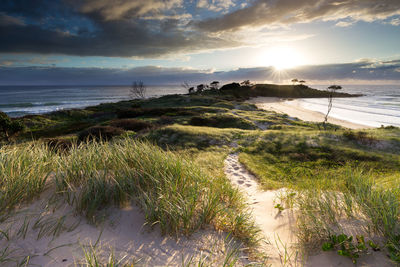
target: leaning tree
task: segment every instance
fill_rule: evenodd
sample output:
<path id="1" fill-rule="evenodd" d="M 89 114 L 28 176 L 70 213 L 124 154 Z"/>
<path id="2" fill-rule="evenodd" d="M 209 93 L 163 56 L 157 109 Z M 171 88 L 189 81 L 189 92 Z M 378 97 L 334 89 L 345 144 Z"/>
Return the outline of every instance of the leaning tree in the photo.
<path id="1" fill-rule="evenodd" d="M 210 83 L 210 88 L 214 90 L 218 90 L 219 88 L 219 83 L 220 85 L 219 81 L 212 81 L 214 82 Z"/>
<path id="2" fill-rule="evenodd" d="M 342 89 L 343 88 L 339 85 L 332 85 L 328 87 L 327 90 L 329 92 L 328 99 L 328 109 L 324 119 L 323 125 L 325 130 L 326 130 L 326 125 L 330 111 L 331 111 L 333 103 L 333 99 L 334 93 L 338 90 Z"/>

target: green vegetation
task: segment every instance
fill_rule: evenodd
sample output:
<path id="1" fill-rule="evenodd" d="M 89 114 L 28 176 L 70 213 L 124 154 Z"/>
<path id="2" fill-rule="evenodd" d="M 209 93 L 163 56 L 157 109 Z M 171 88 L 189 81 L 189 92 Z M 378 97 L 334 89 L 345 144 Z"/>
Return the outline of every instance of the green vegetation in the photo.
<path id="1" fill-rule="evenodd" d="M 307 187 L 311 184 L 319 184 L 323 189 L 339 190 L 343 189 L 347 167 L 361 167 L 364 171 L 369 171 L 380 181 L 399 174 L 400 168 L 399 163 L 400 157 L 398 153 L 393 153 L 391 147 L 396 147 L 400 144 L 398 139 L 393 139 L 388 143 L 379 139 L 371 134 L 352 133 L 348 130 L 342 131 L 325 132 L 309 130 L 305 131 L 270 131 L 262 133 L 249 135 L 247 139 L 240 143 L 242 147 L 240 157 L 240 161 L 246 165 L 250 171 L 257 175 L 265 189 L 270 189 L 293 186 L 297 188 Z M 387 146 L 389 152 L 379 151 L 374 146 Z M 361 139 L 349 139 L 349 135 L 362 136 Z"/>
<path id="2" fill-rule="evenodd" d="M 0 141 L 3 137 L 6 141 L 9 141 L 10 137 L 11 137 L 24 129 L 24 127 L 20 121 L 16 120 L 12 120 L 12 119 L 8 117 L 8 115 L 0 111 Z"/>
<path id="3" fill-rule="evenodd" d="M 268 84 L 244 85 L 244 86 L 237 83 L 233 83 L 231 84 L 225 85 L 220 89 L 221 93 L 230 94 L 236 97 L 240 97 L 244 98 L 261 96 L 268 97 L 295 98 L 311 98 L 326 97 L 330 96 L 330 92 L 314 89 L 302 84 L 298 85 L 284 85 Z M 358 95 L 353 95 L 345 93 L 333 92 L 332 95 L 334 97 L 347 97 L 360 96 Z"/>
<path id="4" fill-rule="evenodd" d="M 298 219 L 299 233 L 300 240 L 307 246 L 318 245 L 322 242 L 327 242 L 322 246 L 325 250 L 337 248 L 340 255 L 347 256 L 354 260 L 366 249 L 358 240 L 354 245 L 352 238 L 344 233 L 352 221 L 352 227 L 363 233 L 368 234 L 374 233 L 375 240 L 367 241 L 370 247 L 375 251 L 378 247 L 377 242 L 383 239 L 383 247 L 387 247 L 391 259 L 398 262 L 400 253 L 399 244 L 399 217 L 400 213 L 399 192 L 399 187 L 388 189 L 378 185 L 369 174 L 365 174 L 360 170 L 353 170 L 349 168 L 346 177 L 345 188 L 339 193 L 332 191 L 322 190 L 318 187 L 302 190 L 296 193 L 295 197 L 291 197 L 292 203 L 301 211 Z"/>
<path id="5" fill-rule="evenodd" d="M 393 261 L 400 262 L 400 186 L 400 130 L 392 126 L 360 131 L 348 130 L 336 125 L 305 122 L 285 115 L 259 109 L 243 100 L 252 95 L 299 97 L 317 97 L 322 95 L 303 85 L 288 86 L 239 84 L 188 95 L 170 95 L 159 98 L 143 99 L 104 104 L 80 110 L 65 110 L 42 115 L 26 116 L 19 120 L 27 129 L 16 138 L 17 144 L 2 143 L 0 150 L 0 220 L 5 220 L 24 203 L 31 201 L 47 191 L 59 202 L 66 202 L 93 224 L 103 222 L 108 207 L 127 205 L 132 202 L 141 207 L 145 214 L 147 225 L 158 224 L 163 233 L 173 235 L 189 235 L 210 224 L 216 229 L 228 232 L 251 248 L 256 248 L 259 243 L 259 232 L 240 192 L 231 186 L 224 173 L 224 160 L 229 153 L 239 152 L 239 161 L 258 178 L 264 190 L 285 188 L 286 195 L 275 206 L 278 213 L 294 206 L 298 213 L 299 238 L 304 248 L 333 249 L 355 261 L 361 255 L 377 246 L 388 253 Z M 345 231 L 348 222 L 357 222 L 364 231 L 358 237 Z M 95 251 L 85 250 L 87 266 L 96 266 Z M 227 259 L 230 267 L 237 257 Z M 0 228 L 0 236 L 7 236 L 7 232 Z M 183 265 L 193 265 L 189 258 Z M 112 256 L 110 262 L 118 263 Z M 48 228 L 55 232 L 59 228 Z"/>
<path id="6" fill-rule="evenodd" d="M 357 263 L 357 259 L 359 258 L 361 254 L 369 252 L 367 245 L 374 251 L 378 251 L 380 247 L 376 245 L 371 239 L 366 242 L 364 236 L 358 234 L 354 239 L 353 236 L 348 236 L 345 234 L 341 234 L 339 235 L 331 235 L 328 242 L 325 242 L 322 246 L 322 251 L 328 251 L 336 249 L 338 254 L 342 256 L 349 257 L 355 265 Z M 355 239 L 356 243 L 352 240 Z"/>
<path id="7" fill-rule="evenodd" d="M 87 247 L 89 248 L 82 247 L 82 248 L 84 255 L 84 260 L 85 261 L 76 263 L 76 266 L 95 267 L 125 267 L 134 266 L 136 265 L 135 260 L 127 260 L 124 256 L 120 259 L 116 259 L 116 258 L 113 251 L 111 251 L 106 261 L 103 260 L 99 257 L 95 247 L 91 246 Z"/>

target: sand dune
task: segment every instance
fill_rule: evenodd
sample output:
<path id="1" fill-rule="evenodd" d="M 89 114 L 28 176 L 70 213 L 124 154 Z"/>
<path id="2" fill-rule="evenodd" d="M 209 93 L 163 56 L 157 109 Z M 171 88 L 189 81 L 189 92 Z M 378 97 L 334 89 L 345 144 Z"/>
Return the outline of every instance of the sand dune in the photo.
<path id="1" fill-rule="evenodd" d="M 78 266 L 85 263 L 83 249 L 91 252 L 91 246 L 95 247 L 96 253 L 101 262 L 107 262 L 109 255 L 113 253 L 117 261 L 122 259 L 122 263 L 135 263 L 134 266 L 182 266 L 183 261 L 187 263 L 191 260 L 195 263 L 202 259 L 216 266 L 220 266 L 224 260 L 227 252 L 240 246 L 227 238 L 228 234 L 210 229 L 199 230 L 190 237 L 179 237 L 163 236 L 157 226 L 151 228 L 145 224 L 145 216 L 138 207 L 133 205 L 123 209 L 111 208 L 107 210 L 109 214 L 104 223 L 96 226 L 87 222 L 85 218 L 77 215 L 69 204 L 61 204 L 57 206 L 49 205 L 49 195 L 44 194 L 41 199 L 21 209 L 13 216 L 4 222 L 0 223 L 0 229 L 8 233 L 8 240 L 1 235 L 0 242 L 0 247 L 7 247 L 10 254 L 6 257 L 14 261 L 2 262 L 0 266 L 16 266 L 16 261 L 21 261 L 25 257 L 29 256 L 29 266 L 57 267 Z M 242 266 L 249 263 L 245 257 L 241 257 L 237 265 Z M 26 225 L 26 234 L 20 234 Z M 54 234 L 55 229 L 58 229 L 58 233 Z"/>
<path id="2" fill-rule="evenodd" d="M 301 249 L 297 243 L 296 232 L 296 212 L 292 209 L 286 209 L 279 211 L 275 206 L 279 201 L 279 197 L 286 189 L 262 191 L 258 186 L 257 178 L 247 170 L 238 160 L 238 154 L 234 153 L 229 155 L 225 161 L 225 172 L 230 181 L 242 191 L 248 197 L 248 203 L 252 210 L 256 222 L 261 230 L 265 240 L 263 247 L 269 258 L 266 266 L 297 266 L 318 267 L 323 266 L 332 267 L 341 266 L 348 267 L 355 266 L 350 259 L 340 256 L 334 251 L 327 252 L 319 251 L 308 253 Z M 372 254 L 362 255 L 356 266 L 382 266 L 395 266 L 382 250 Z M 355 225 L 349 225 L 350 228 Z"/>

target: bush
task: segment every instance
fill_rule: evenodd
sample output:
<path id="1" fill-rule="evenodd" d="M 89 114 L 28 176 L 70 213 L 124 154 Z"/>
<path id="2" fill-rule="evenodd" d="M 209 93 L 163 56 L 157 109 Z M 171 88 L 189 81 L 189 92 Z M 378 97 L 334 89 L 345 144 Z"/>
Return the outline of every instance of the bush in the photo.
<path id="1" fill-rule="evenodd" d="M 242 118 L 237 117 L 229 115 L 218 115 L 209 117 L 199 116 L 193 116 L 189 122 L 190 125 L 197 126 L 204 126 L 222 128 L 228 128 L 251 129 L 256 129 L 256 126 L 251 122 Z"/>
<path id="2" fill-rule="evenodd" d="M 354 132 L 349 130 L 344 132 L 343 135 L 345 138 L 351 141 L 355 141 L 361 144 L 366 145 L 372 145 L 376 143 L 377 141 L 378 140 L 365 132 L 361 131 L 357 132 Z"/>
<path id="3" fill-rule="evenodd" d="M 106 141 L 111 139 L 112 137 L 120 135 L 124 132 L 122 129 L 110 126 L 94 126 L 83 131 L 78 134 L 78 139 L 80 142 L 89 141 L 96 140 L 94 141 L 104 140 Z"/>
<path id="4" fill-rule="evenodd" d="M 128 109 L 122 109 L 117 111 L 117 117 L 120 118 L 132 118 L 142 116 L 145 114 L 144 109 L 140 108 L 132 108 Z"/>
<path id="5" fill-rule="evenodd" d="M 75 142 L 71 139 L 67 139 L 49 138 L 51 139 L 46 139 L 45 142 L 49 148 L 59 153 L 61 152 L 65 152 L 71 149 L 74 143 Z"/>
<path id="6" fill-rule="evenodd" d="M 118 111 L 117 110 L 117 114 L 118 118 L 133 118 L 143 116 L 161 116 L 165 115 L 170 116 L 191 116 L 198 115 L 199 113 L 195 111 L 189 109 L 183 108 L 132 108 L 130 109 L 122 109 Z"/>
<path id="7" fill-rule="evenodd" d="M 175 121 L 172 117 L 168 116 L 161 116 L 159 120 L 158 119 L 158 123 L 162 125 L 166 125 L 175 123 Z"/>
<path id="8" fill-rule="evenodd" d="M 24 125 L 19 121 L 11 119 L 6 113 L 0 111 L 0 139 L 3 138 L 7 141 L 9 141 L 9 138 L 16 134 L 24 129 Z"/>
<path id="9" fill-rule="evenodd" d="M 153 126 L 152 124 L 142 120 L 132 119 L 118 119 L 120 120 L 115 120 L 110 123 L 110 126 L 118 128 L 121 128 L 125 130 L 129 130 L 137 132 L 142 130 L 146 130 L 152 128 Z"/>

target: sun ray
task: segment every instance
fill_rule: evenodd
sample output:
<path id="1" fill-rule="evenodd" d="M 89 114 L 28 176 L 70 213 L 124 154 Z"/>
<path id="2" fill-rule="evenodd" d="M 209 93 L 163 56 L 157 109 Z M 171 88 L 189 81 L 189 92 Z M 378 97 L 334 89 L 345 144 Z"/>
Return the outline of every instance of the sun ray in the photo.
<path id="1" fill-rule="evenodd" d="M 259 60 L 259 64 L 263 66 L 271 66 L 275 68 L 275 70 L 279 71 L 289 69 L 301 65 L 305 65 L 305 60 L 302 54 L 296 51 L 294 48 L 286 46 L 278 46 L 270 48 L 261 55 Z"/>

